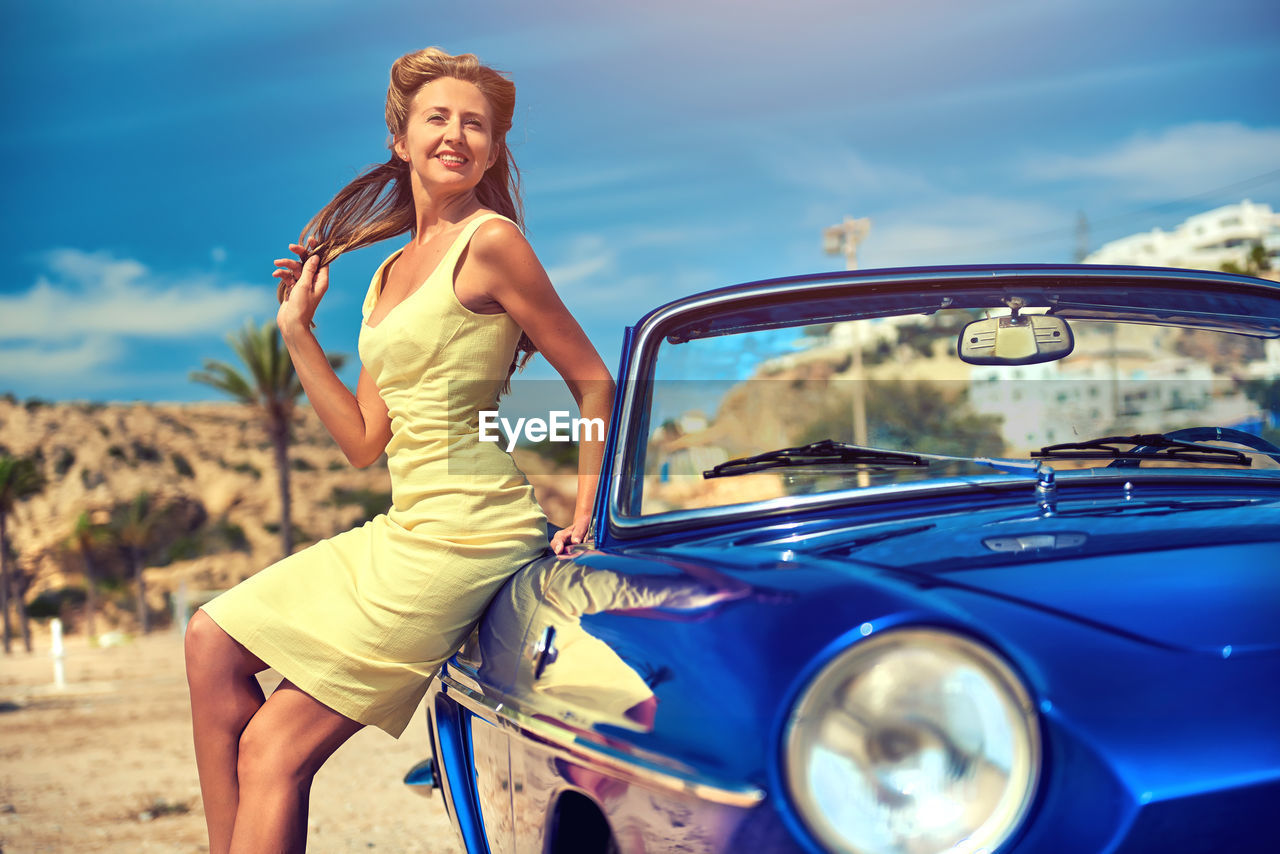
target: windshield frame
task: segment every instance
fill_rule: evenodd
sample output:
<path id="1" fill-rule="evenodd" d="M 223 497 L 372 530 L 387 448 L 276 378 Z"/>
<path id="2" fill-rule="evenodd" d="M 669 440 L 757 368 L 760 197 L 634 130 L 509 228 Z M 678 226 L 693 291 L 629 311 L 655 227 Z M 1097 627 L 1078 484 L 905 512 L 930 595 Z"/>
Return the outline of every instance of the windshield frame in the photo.
<path id="1" fill-rule="evenodd" d="M 1008 265 L 882 270 L 823 274 L 770 280 L 706 292 L 669 303 L 649 313 L 637 325 L 619 383 L 622 404 L 615 416 L 617 431 L 610 459 L 605 509 L 608 534 L 627 539 L 710 522 L 727 523 L 745 517 L 769 517 L 832 506 L 878 504 L 930 495 L 948 495 L 1033 487 L 1034 477 L 1016 473 L 947 477 L 921 482 L 859 487 L 734 504 L 639 514 L 654 367 L 660 346 L 670 334 L 676 341 L 742 331 L 951 308 L 957 295 L 978 292 L 1000 297 L 1034 295 L 1052 306 L 1076 307 L 1091 296 L 1107 304 L 1143 306 L 1143 301 L 1115 294 L 1121 291 L 1198 294 L 1201 299 L 1246 304 L 1260 300 L 1275 311 L 1246 315 L 1238 310 L 1227 311 L 1228 318 L 1258 318 L 1237 331 L 1262 337 L 1280 336 L 1280 284 L 1251 277 L 1191 270 L 1078 265 Z M 1224 478 L 1255 486 L 1275 481 L 1274 473 L 1249 471 L 1123 468 L 1059 471 L 1065 483 L 1146 480 L 1223 483 Z M 838 312 L 830 308 L 835 301 L 842 303 Z"/>

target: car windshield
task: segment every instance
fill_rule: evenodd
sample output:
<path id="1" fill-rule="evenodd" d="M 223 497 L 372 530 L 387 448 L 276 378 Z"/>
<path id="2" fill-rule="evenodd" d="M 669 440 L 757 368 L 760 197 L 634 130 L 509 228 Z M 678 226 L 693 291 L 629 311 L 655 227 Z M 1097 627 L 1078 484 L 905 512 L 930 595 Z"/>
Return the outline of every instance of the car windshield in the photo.
<path id="1" fill-rule="evenodd" d="M 1280 464 L 1256 449 L 1280 443 L 1280 340 L 1275 319 L 1256 325 L 1219 321 L 1194 312 L 1146 323 L 1140 304 L 1132 310 L 1027 305 L 1024 313 L 1066 316 L 1075 345 L 1064 358 L 1029 364 L 973 364 L 958 357 L 958 335 L 972 321 L 1012 315 L 1006 300 L 990 298 L 991 305 L 896 313 L 830 322 L 730 322 L 706 335 L 708 324 L 688 334 L 666 334 L 657 347 L 642 419 L 644 439 L 635 440 L 640 488 L 633 491 L 632 511 L 647 515 L 817 493 L 973 476 L 1008 477 L 1006 461 L 1023 461 L 1027 474 L 1044 447 L 1135 434 L 1168 434 L 1189 444 L 1225 446 L 1245 453 L 1246 468 L 1236 455 L 1201 455 L 1182 460 L 1151 443 L 1118 444 L 1121 451 L 1145 450 L 1147 459 L 1115 461 L 1103 453 L 1049 452 L 1053 469 L 1064 474 L 1108 467 L 1131 474 L 1172 467 L 1280 477 Z M 827 440 L 930 457 L 927 465 L 878 464 L 821 446 L 818 453 L 798 447 Z M 1206 427 L 1246 433 L 1253 447 L 1188 428 Z M 727 461 L 764 454 L 766 464 L 722 466 Z"/>

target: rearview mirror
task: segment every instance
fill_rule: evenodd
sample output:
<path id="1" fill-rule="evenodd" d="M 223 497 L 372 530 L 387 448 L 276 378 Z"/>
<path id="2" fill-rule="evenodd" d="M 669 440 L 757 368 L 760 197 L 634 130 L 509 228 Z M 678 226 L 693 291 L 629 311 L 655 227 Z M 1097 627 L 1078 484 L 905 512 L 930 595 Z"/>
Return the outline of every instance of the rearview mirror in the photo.
<path id="1" fill-rule="evenodd" d="M 1064 318 L 1047 315 L 1019 315 L 1016 307 L 1010 316 L 983 319 L 966 324 L 959 336 L 957 351 L 962 362 L 978 365 L 1025 365 L 1061 359 L 1072 351 L 1074 344 L 1072 332 Z"/>

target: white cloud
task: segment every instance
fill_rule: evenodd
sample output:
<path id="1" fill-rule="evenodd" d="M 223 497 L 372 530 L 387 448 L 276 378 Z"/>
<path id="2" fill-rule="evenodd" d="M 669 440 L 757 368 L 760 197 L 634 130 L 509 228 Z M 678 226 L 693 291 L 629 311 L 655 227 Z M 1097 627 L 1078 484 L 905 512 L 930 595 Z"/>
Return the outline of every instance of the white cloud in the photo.
<path id="1" fill-rule="evenodd" d="M 563 260 L 553 264 L 547 269 L 548 275 L 557 289 L 572 290 L 581 285 L 589 288 L 593 281 L 617 269 L 617 250 L 601 235 L 578 235 L 571 240 Z"/>
<path id="2" fill-rule="evenodd" d="M 601 291 L 616 292 L 621 288 L 628 288 L 641 277 L 634 272 L 652 267 L 652 251 L 658 249 L 668 252 L 678 247 L 714 246 L 731 239 L 740 239 L 750 232 L 742 223 L 714 223 L 680 224 L 657 227 L 636 226 L 616 234 L 580 233 L 570 237 L 563 249 L 550 249 L 543 254 L 549 261 L 547 272 L 555 286 L 575 300 L 583 296 L 598 296 Z M 701 272 L 686 268 L 661 277 L 674 280 L 691 277 L 700 280 L 707 277 Z"/>
<path id="3" fill-rule="evenodd" d="M 1280 128 L 1253 128 L 1237 122 L 1187 124 L 1166 129 L 1158 133 L 1142 133 L 1099 153 L 1083 156 L 1050 156 L 1027 162 L 1023 170 L 1030 178 L 1054 181 L 1089 179 L 1111 182 L 1116 192 L 1130 199 L 1165 200 L 1201 193 L 1280 168 Z"/>
<path id="4" fill-rule="evenodd" d="M 13 346 L 0 346 L 0 383 L 43 383 L 65 377 L 83 378 L 92 375 L 117 361 L 123 352 L 118 342 L 98 335 L 73 343 L 42 344 L 36 343 Z"/>
<path id="5" fill-rule="evenodd" d="M 873 221 L 871 233 L 860 250 L 859 262 L 864 267 L 878 267 L 969 263 L 1066 262 L 1074 221 L 1069 213 L 1042 203 L 973 195 L 930 199 L 930 204 L 896 209 Z"/>
<path id="6" fill-rule="evenodd" d="M 1188 124 L 1129 138 L 1088 156 L 1047 153 L 1010 166 L 992 180 L 1018 178 L 1007 195 L 996 189 L 968 191 L 972 176 L 924 172 L 876 162 L 849 146 L 807 148 L 795 157 L 765 165 L 780 182 L 805 191 L 809 204 L 800 220 L 816 234 L 843 214 L 871 217 L 873 229 L 859 250 L 859 266 L 873 267 L 971 263 L 1032 262 L 1060 263 L 1072 259 L 1079 195 L 1087 196 L 1096 207 L 1105 198 L 1129 204 L 1194 196 L 1280 168 L 1280 128 L 1257 128 L 1234 122 Z M 817 246 L 816 242 L 793 247 L 796 265 L 811 264 Z M 1071 202 L 1062 201 L 1064 195 L 1032 182 L 1062 182 L 1075 190 Z"/>
<path id="7" fill-rule="evenodd" d="M 570 240 L 562 260 L 548 268 L 548 274 L 564 301 L 575 314 L 591 314 L 602 308 L 628 304 L 649 288 L 647 282 L 638 282 L 635 276 L 623 274 L 624 266 L 619 259 L 621 248 L 618 243 L 597 234 L 580 234 Z"/>
<path id="8" fill-rule="evenodd" d="M 934 191 L 934 186 L 921 174 L 871 162 L 849 147 L 810 149 L 782 159 L 770 158 L 764 163 L 775 172 L 778 178 L 790 186 L 804 190 L 812 196 L 840 199 L 847 204 L 854 204 L 866 197 L 882 198 L 895 196 L 924 194 Z"/>
<path id="9" fill-rule="evenodd" d="M 159 276 L 138 260 L 115 257 L 106 252 L 87 253 L 73 248 L 49 252 L 47 269 L 25 293 L 0 295 L 0 341 L 24 340 L 65 342 L 98 335 L 160 339 L 176 339 L 198 334 L 219 333 L 242 322 L 248 316 L 269 311 L 274 301 L 270 287 L 220 281 L 214 274 L 174 277 Z"/>
<path id="10" fill-rule="evenodd" d="M 566 196 L 579 203 L 584 192 L 615 192 L 621 188 L 647 186 L 650 181 L 664 172 L 659 163 L 640 163 L 630 159 L 625 165 L 593 168 L 583 168 L 580 163 L 571 168 L 556 166 L 531 166 L 521 170 L 523 188 L 530 200 L 541 200 L 545 197 Z"/>
<path id="11" fill-rule="evenodd" d="M 725 226 L 687 229 L 637 229 L 617 238 L 593 233 L 575 235 L 562 253 L 548 254 L 548 258 L 562 258 L 548 267 L 548 275 L 566 303 L 574 310 L 606 307 L 619 310 L 624 318 L 636 317 L 659 303 L 712 286 L 717 278 L 705 269 L 676 267 L 660 272 L 645 272 L 645 262 L 631 260 L 637 253 L 699 241 L 711 241 L 723 236 L 728 230 Z"/>

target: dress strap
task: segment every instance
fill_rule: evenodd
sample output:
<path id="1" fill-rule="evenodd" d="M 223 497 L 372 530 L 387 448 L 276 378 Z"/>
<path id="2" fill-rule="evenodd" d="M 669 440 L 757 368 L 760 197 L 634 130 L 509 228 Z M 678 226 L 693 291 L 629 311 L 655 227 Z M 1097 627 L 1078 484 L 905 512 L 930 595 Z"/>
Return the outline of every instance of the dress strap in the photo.
<path id="1" fill-rule="evenodd" d="M 362 307 L 363 320 L 367 320 L 384 286 L 388 271 L 391 264 L 403 252 L 403 248 L 394 251 L 383 260 L 371 278 Z"/>
<path id="2" fill-rule="evenodd" d="M 406 300 L 427 286 L 431 282 L 442 276 L 446 277 L 451 291 L 459 258 L 480 226 L 489 220 L 500 219 L 516 224 L 506 216 L 491 212 L 479 216 L 468 222 L 454 239 L 448 250 L 425 281 L 406 296 Z M 403 253 L 403 248 L 394 252 L 383 261 L 373 275 L 362 306 L 363 319 L 367 322 L 375 304 L 382 291 L 391 263 Z"/>
<path id="3" fill-rule="evenodd" d="M 458 260 L 479 227 L 490 220 L 499 219 L 514 223 L 508 218 L 500 214 L 491 212 L 479 216 L 467 223 L 452 244 L 444 257 L 437 265 L 432 276 L 440 275 L 445 276 L 452 286 L 457 267 Z"/>

